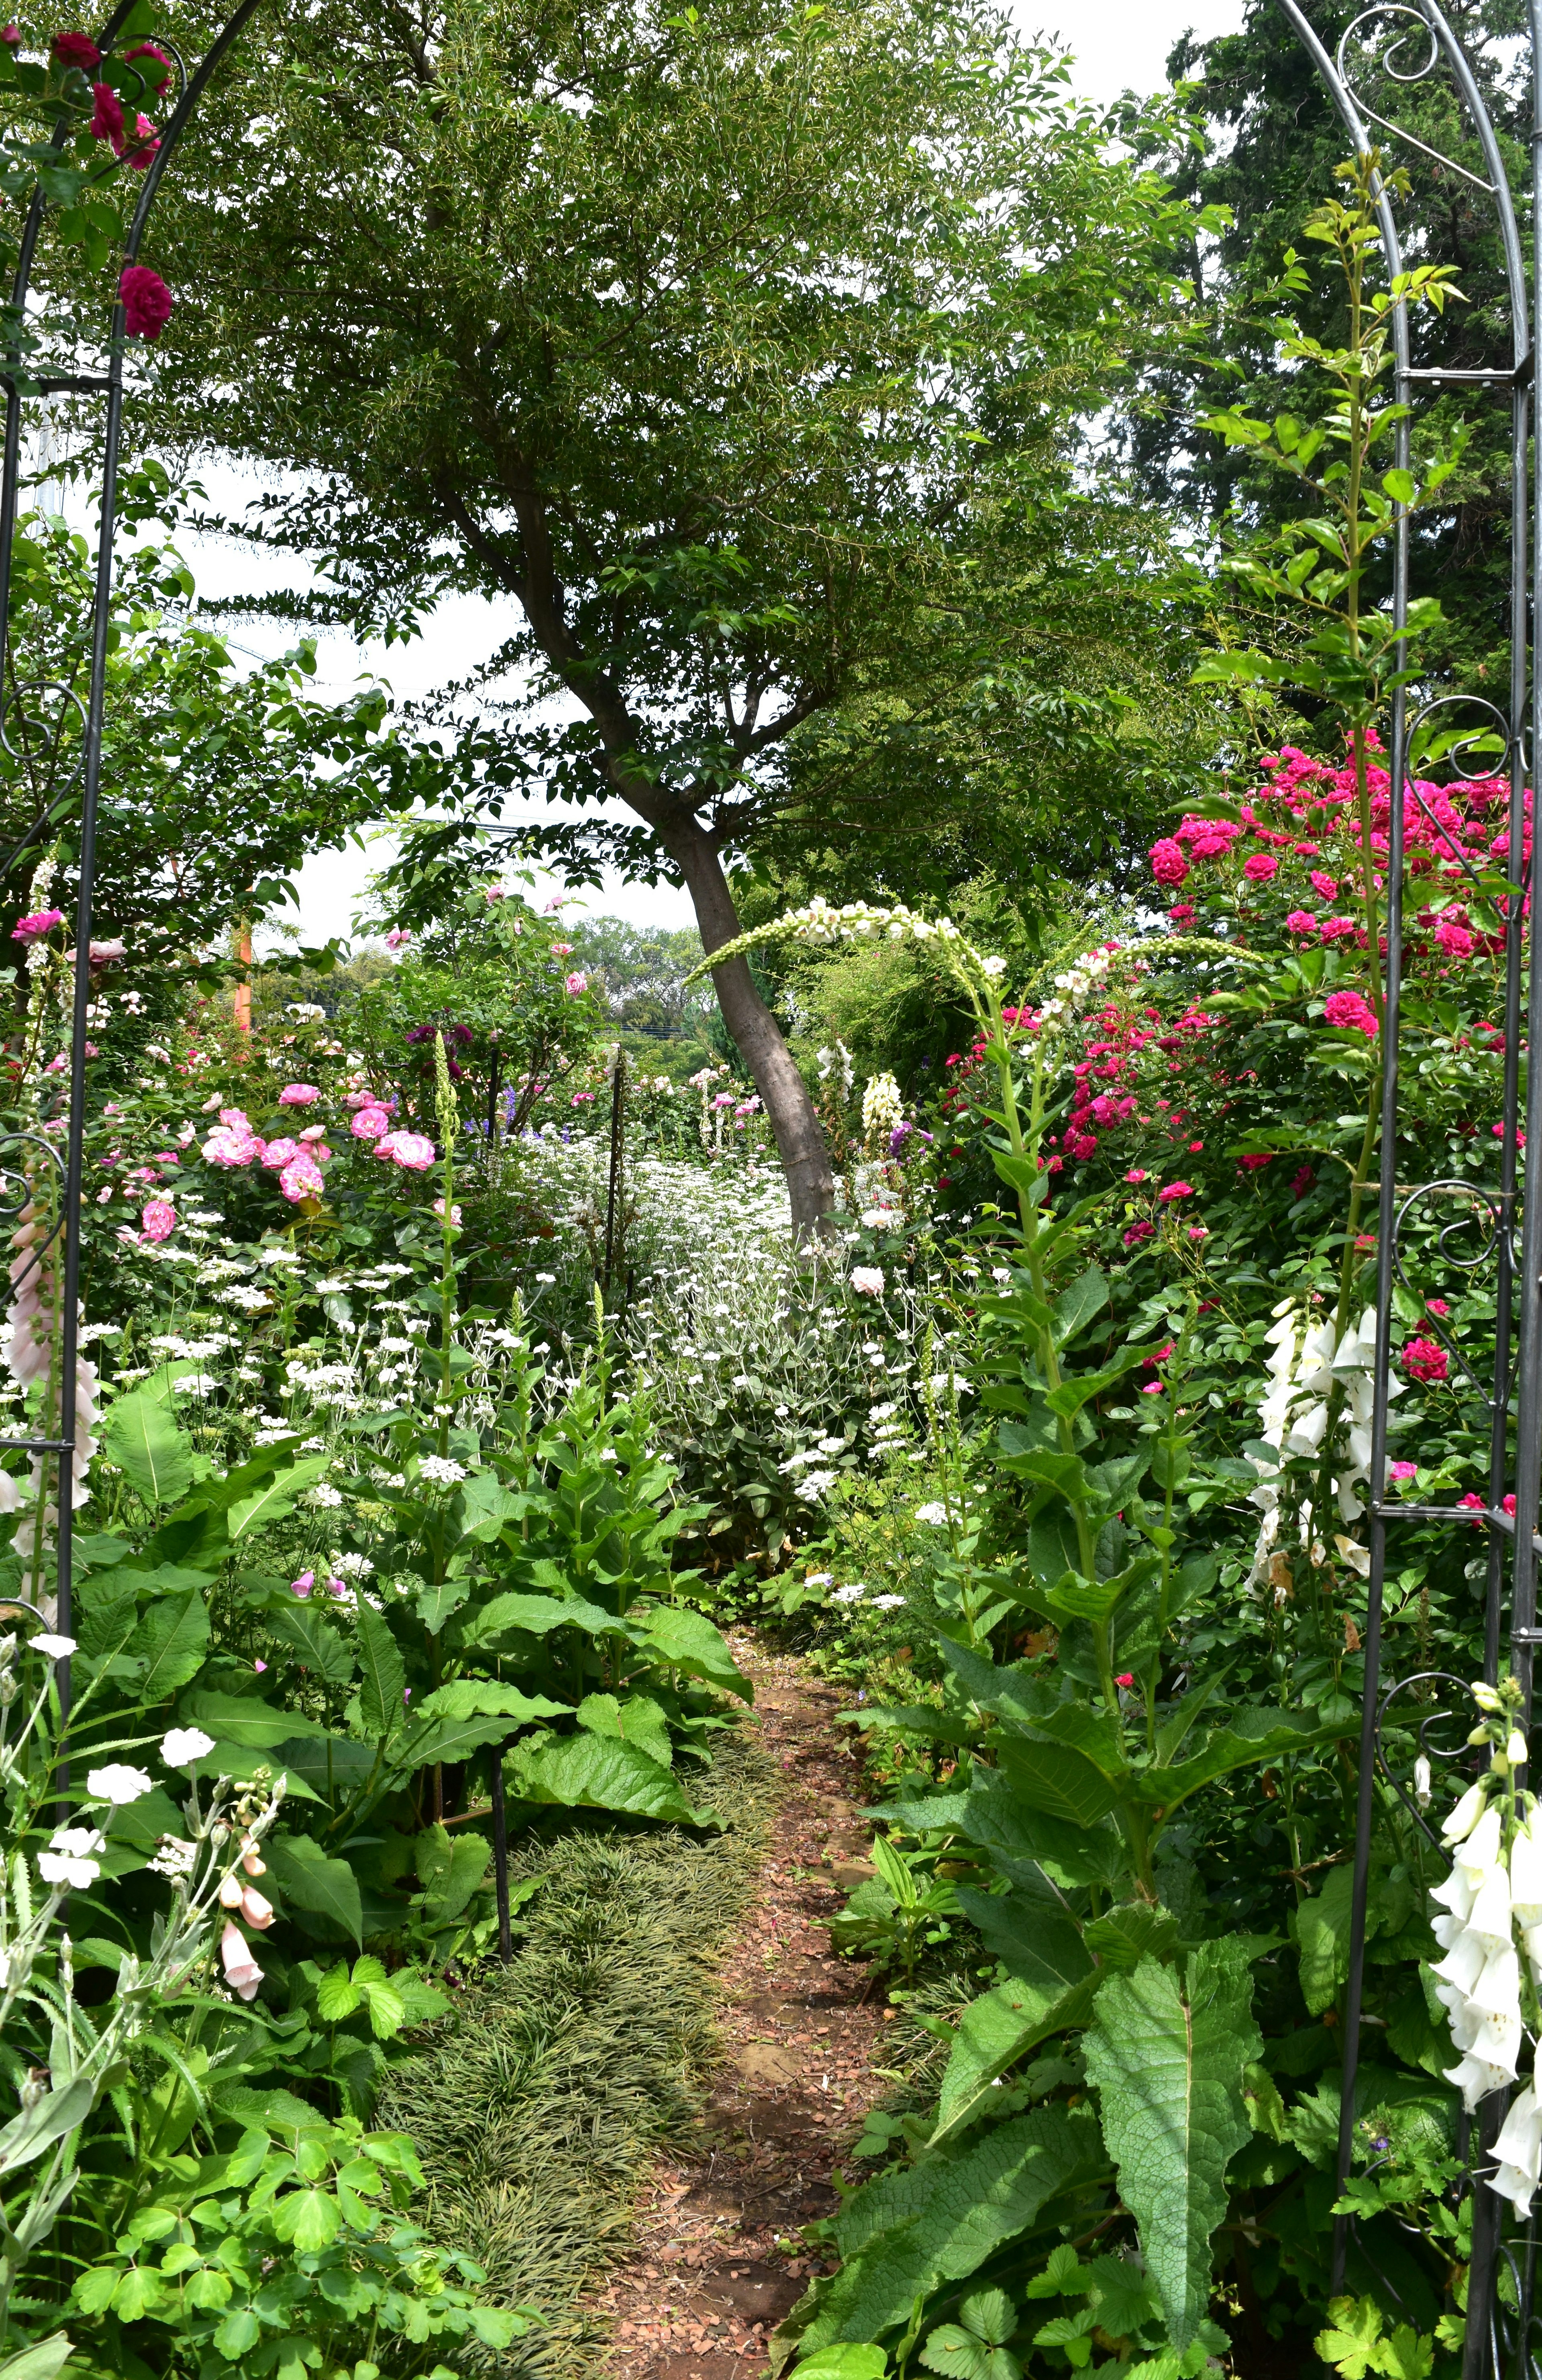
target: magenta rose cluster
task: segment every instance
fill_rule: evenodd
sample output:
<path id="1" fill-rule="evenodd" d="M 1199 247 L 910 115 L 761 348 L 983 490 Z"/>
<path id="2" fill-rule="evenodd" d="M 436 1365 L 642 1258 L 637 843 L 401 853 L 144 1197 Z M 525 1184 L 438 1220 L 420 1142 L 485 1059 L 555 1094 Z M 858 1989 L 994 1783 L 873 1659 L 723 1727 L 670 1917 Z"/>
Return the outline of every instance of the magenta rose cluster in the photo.
<path id="1" fill-rule="evenodd" d="M 1353 767 L 1334 769 L 1288 746 L 1265 765 L 1266 784 L 1240 807 L 1235 820 L 1190 816 L 1150 848 L 1150 865 L 1156 882 L 1175 892 L 1198 866 L 1241 852 L 1238 893 L 1245 907 L 1249 891 L 1273 884 L 1294 901 L 1283 922 L 1293 941 L 1368 947 L 1364 918 L 1336 908 L 1342 897 L 1353 911 L 1366 882 L 1362 824 Z M 1439 966 L 1457 965 L 1499 950 L 1500 938 L 1475 925 L 1464 900 L 1464 866 L 1480 872 L 1501 867 L 1513 875 L 1530 860 L 1533 795 L 1524 793 L 1522 848 L 1517 860 L 1510 852 L 1507 782 L 1491 776 L 1448 788 L 1425 780 L 1410 781 L 1402 802 L 1405 864 L 1410 881 L 1427 880 L 1430 897 L 1418 907 L 1408 902 L 1407 949 Z M 1391 781 L 1374 739 L 1367 773 L 1370 863 L 1377 883 L 1384 886 L 1391 845 Z M 1362 1002 L 1359 1014 L 1329 1015 L 1328 1021 L 1375 1036 L 1377 1021 Z M 1179 929 L 1189 927 L 1197 912 L 1186 902 L 1175 904 L 1169 915 Z"/>

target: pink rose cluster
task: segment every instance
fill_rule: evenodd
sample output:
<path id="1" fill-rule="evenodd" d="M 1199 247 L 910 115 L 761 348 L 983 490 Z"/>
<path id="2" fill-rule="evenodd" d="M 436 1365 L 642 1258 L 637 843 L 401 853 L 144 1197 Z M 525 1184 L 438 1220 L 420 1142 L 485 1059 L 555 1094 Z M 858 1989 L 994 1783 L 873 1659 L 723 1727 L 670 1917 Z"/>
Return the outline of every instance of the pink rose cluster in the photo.
<path id="1" fill-rule="evenodd" d="M 1150 846 L 1151 872 L 1159 884 L 1175 891 L 1186 882 L 1195 863 L 1223 856 L 1246 841 L 1240 873 L 1245 883 L 1260 888 L 1300 867 L 1302 882 L 1324 904 L 1336 902 L 1343 887 L 1357 894 L 1365 879 L 1360 804 L 1353 765 L 1335 768 L 1286 746 L 1263 768 L 1267 783 L 1230 820 L 1187 815 L 1175 831 Z M 1403 795 L 1402 821 L 1407 873 L 1455 879 L 1465 865 L 1476 869 L 1500 865 L 1514 876 L 1529 863 L 1534 797 L 1528 788 L 1522 796 L 1522 850 L 1512 856 L 1508 814 L 1510 788 L 1501 778 L 1465 781 L 1455 790 L 1426 780 L 1410 781 Z M 1476 932 L 1461 907 L 1431 906 L 1420 913 L 1416 924 L 1446 961 L 1462 965 L 1480 950 L 1499 947 L 1494 937 Z M 1379 744 L 1372 735 L 1366 780 L 1369 804 L 1369 855 L 1379 880 L 1385 880 L 1393 819 L 1391 782 Z M 1286 915 L 1285 929 L 1294 938 L 1365 941 L 1364 929 L 1352 917 L 1319 917 L 1300 904 Z M 1184 929 L 1195 919 L 1193 905 L 1186 902 L 1170 909 L 1171 923 Z"/>
<path id="2" fill-rule="evenodd" d="M 221 1109 L 218 1126 L 200 1146 L 204 1160 L 223 1170 L 242 1170 L 257 1163 L 278 1173 L 280 1192 L 293 1204 L 321 1196 L 326 1184 L 319 1166 L 331 1155 L 319 1126 L 309 1128 L 298 1140 L 283 1135 L 265 1142 L 256 1132 L 243 1109 Z"/>

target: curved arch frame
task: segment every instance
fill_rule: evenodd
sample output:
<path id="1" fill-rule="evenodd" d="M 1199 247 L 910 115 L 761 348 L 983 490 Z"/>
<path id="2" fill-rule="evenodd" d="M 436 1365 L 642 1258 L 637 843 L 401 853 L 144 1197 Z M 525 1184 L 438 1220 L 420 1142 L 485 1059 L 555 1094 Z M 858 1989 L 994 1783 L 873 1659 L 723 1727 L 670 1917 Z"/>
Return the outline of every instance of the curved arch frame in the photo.
<path id="1" fill-rule="evenodd" d="M 1542 965 L 1527 970 L 1526 914 L 1536 916 L 1541 852 L 1535 850 L 1523 880 L 1530 903 L 1509 902 L 1505 923 L 1503 1096 L 1498 1184 L 1462 1185 L 1488 1207 L 1492 1222 L 1495 1342 L 1489 1405 L 1488 1490 L 1483 1512 L 1389 1500 L 1385 1493 L 1393 1293 L 1403 1219 L 1440 1184 L 1398 1190 L 1393 1158 L 1399 1110 L 1399 1015 L 1403 964 L 1403 801 L 1393 800 L 1389 820 L 1386 981 L 1376 1280 L 1377 1346 L 1367 1524 L 1370 1559 L 1337 2177 L 1341 2192 L 1352 2168 L 1372 1830 L 1383 1716 L 1392 1696 L 1416 1681 L 1384 1682 L 1380 1668 L 1388 1526 L 1411 1520 L 1486 1530 L 1484 1678 L 1496 1680 L 1503 1654 L 1531 1699 L 1537 1611 L 1538 1499 L 1542 1470 L 1542 1068 L 1530 1068 L 1523 1137 L 1519 1077 L 1523 1014 L 1529 1048 L 1542 1050 Z M 1370 124 L 1462 176 L 1491 200 L 1503 246 L 1512 328 L 1509 368 L 1443 371 L 1413 368 L 1405 310 L 1395 310 L 1394 401 L 1411 408 L 1422 390 L 1462 385 L 1509 395 L 1512 417 L 1511 661 L 1508 718 L 1502 721 L 1511 851 L 1524 848 L 1524 796 L 1542 700 L 1536 655 L 1528 654 L 1530 588 L 1542 584 L 1542 510 L 1534 503 L 1530 454 L 1535 325 L 1516 205 L 1496 134 L 1469 61 L 1436 0 L 1380 0 L 1356 16 L 1331 56 L 1296 0 L 1279 4 L 1317 69 L 1358 156 L 1376 152 Z M 1478 2182 L 1504 2111 L 1498 2095 L 1458 2136 L 1474 2204 L 1464 2380 L 1542 2380 L 1542 2352 L 1533 2306 L 1536 2229 L 1506 2240 L 1502 2201 Z M 1364 28 L 1406 26 L 1384 43 L 1381 65 L 1404 84 L 1449 72 L 1482 154 L 1488 180 L 1440 154 L 1356 98 L 1345 54 Z M 1409 744 L 1426 712 L 1409 722 L 1404 690 L 1394 694 L 1389 760 L 1393 785 L 1407 789 Z M 1533 68 L 1533 188 L 1542 153 L 1542 0 L 1528 0 Z M 1407 620 L 1412 554 L 1407 514 L 1400 511 L 1394 546 L 1394 622 Z M 1391 276 L 1403 269 L 1390 191 L 1379 188 L 1377 212 Z M 1332 2284 L 1343 2287 L 1354 2227 L 1344 2216 L 1335 2222 Z M 1428 42 L 1427 55 L 1411 69 L 1390 59 L 1413 34 Z M 1542 290 L 1542 222 L 1534 204 L 1534 266 Z M 1398 462 L 1407 468 L 1410 419 L 1398 423 Z M 1501 2271 L 1513 2280 L 1514 2311 L 1501 2302 Z M 1513 1481 L 1508 1416 L 1516 1403 Z"/>
<path id="2" fill-rule="evenodd" d="M 109 327 L 107 366 L 102 376 L 29 374 L 22 369 L 20 334 L 48 202 L 40 185 L 29 205 L 9 298 L 8 331 L 0 334 L 0 384 L 5 393 L 3 461 L 0 465 L 0 636 L 8 636 L 8 604 L 18 505 L 23 407 L 32 397 L 58 391 L 104 395 L 100 516 L 94 575 L 89 692 L 83 718 L 81 765 L 65 791 L 66 808 L 53 797 L 0 864 L 0 879 L 9 879 L 25 855 L 67 817 L 78 822 L 79 839 L 74 941 L 76 952 L 63 1171 L 59 1431 L 57 1439 L 6 1439 L 0 1446 L 36 1455 L 43 1468 L 38 1508 L 46 1503 L 48 1461 L 56 1463 L 56 1628 L 70 1634 L 73 1599 L 73 1514 L 70 1481 L 77 1439 L 76 1387 L 79 1362 L 78 1317 L 86 1085 L 87 1010 L 90 996 L 89 958 L 94 902 L 102 728 L 124 401 L 125 312 L 121 298 L 115 299 Z M 175 150 L 209 84 L 261 0 L 240 0 L 181 91 L 141 181 L 118 264 L 120 272 L 137 261 L 158 191 Z M 107 52 L 129 15 L 135 0 L 121 0 L 94 39 Z M 63 1719 L 70 1706 L 70 1665 L 66 1658 L 55 1668 Z"/>

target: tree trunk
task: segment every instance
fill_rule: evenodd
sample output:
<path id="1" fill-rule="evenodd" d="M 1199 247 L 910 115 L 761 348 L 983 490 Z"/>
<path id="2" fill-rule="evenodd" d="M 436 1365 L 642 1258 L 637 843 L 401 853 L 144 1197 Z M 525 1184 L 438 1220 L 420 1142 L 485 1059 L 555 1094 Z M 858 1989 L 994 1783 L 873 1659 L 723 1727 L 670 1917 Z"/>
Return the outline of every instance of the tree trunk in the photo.
<path id="1" fill-rule="evenodd" d="M 787 1182 L 795 1237 L 801 1243 L 821 1232 L 834 1204 L 834 1186 L 827 1148 L 816 1111 L 775 1018 L 754 985 L 747 959 L 739 955 L 711 972 L 724 1023 L 751 1074 L 775 1135 Z M 681 868 L 692 898 L 705 951 L 708 953 L 737 938 L 742 930 L 717 853 L 709 836 L 692 820 L 671 820 L 660 827 L 661 838 Z"/>

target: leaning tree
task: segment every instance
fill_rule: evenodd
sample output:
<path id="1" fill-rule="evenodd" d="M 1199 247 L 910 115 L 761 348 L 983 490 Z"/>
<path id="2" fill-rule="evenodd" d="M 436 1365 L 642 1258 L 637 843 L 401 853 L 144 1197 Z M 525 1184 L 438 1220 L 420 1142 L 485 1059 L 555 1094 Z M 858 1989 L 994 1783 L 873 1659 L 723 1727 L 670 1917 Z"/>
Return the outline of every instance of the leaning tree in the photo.
<path id="1" fill-rule="evenodd" d="M 966 0 L 727 0 L 703 10 L 515 0 L 356 9 L 323 0 L 262 11 L 158 230 L 156 261 L 177 294 L 156 384 L 163 433 L 292 471 L 260 508 L 262 534 L 315 559 L 311 618 L 393 630 L 450 588 L 506 600 L 512 626 L 461 757 L 481 817 L 534 792 L 559 806 L 527 840 L 579 879 L 606 863 L 687 886 L 709 953 L 740 931 L 724 861 L 756 849 L 789 800 L 789 740 L 822 714 L 861 719 L 862 691 L 969 608 L 986 575 L 1053 610 L 1056 521 L 1073 497 L 1068 442 L 1150 323 L 1175 304 L 1171 208 L 1160 186 L 1107 153 L 1091 118 L 1065 100 L 1054 62 Z M 833 1189 L 813 1104 L 742 958 L 714 970 L 722 1013 L 774 1122 L 799 1228 L 816 1226 Z"/>

